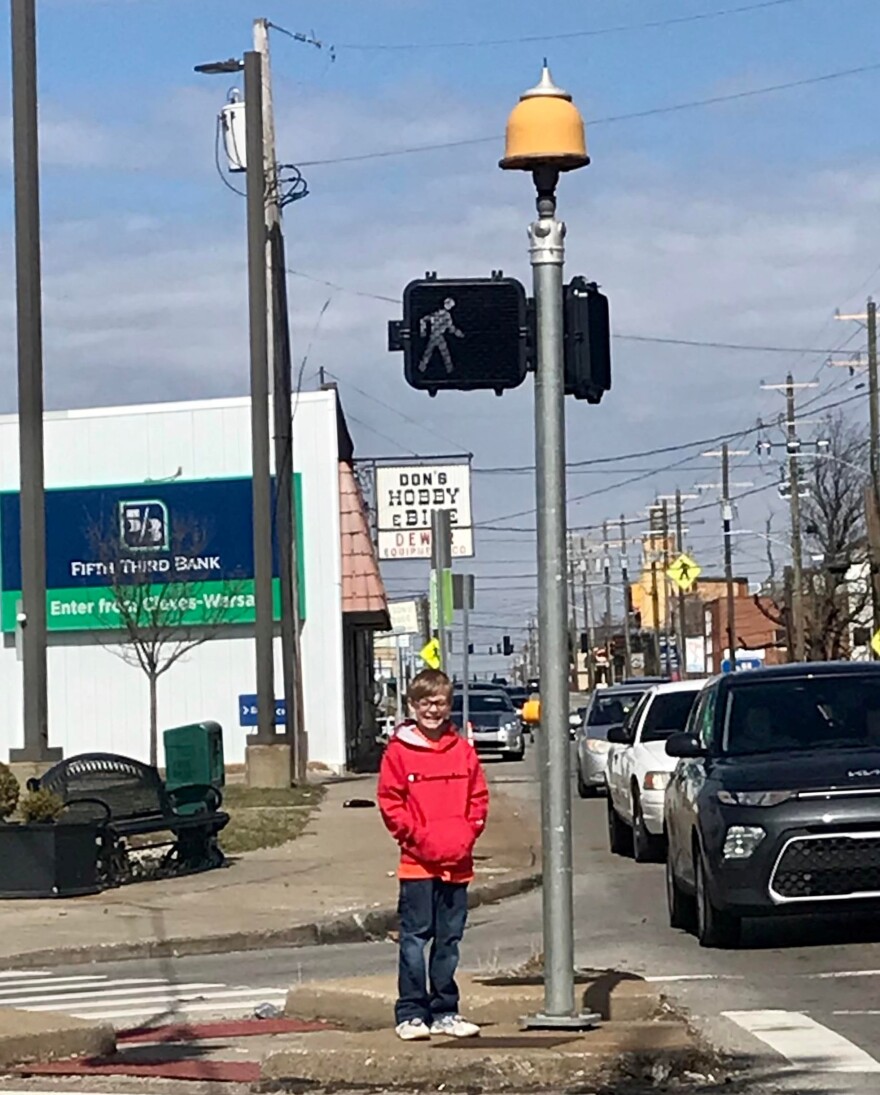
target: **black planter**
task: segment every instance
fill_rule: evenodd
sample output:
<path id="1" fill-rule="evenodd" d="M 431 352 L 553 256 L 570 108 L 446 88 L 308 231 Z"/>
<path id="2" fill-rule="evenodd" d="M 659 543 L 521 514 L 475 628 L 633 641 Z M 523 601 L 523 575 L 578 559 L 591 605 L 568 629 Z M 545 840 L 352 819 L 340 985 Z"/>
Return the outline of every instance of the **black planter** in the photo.
<path id="1" fill-rule="evenodd" d="M 74 896 L 100 892 L 97 869 L 98 847 L 96 826 L 89 823 L 41 823 L 19 824 L 0 824 L 0 898 L 38 898 Z"/>

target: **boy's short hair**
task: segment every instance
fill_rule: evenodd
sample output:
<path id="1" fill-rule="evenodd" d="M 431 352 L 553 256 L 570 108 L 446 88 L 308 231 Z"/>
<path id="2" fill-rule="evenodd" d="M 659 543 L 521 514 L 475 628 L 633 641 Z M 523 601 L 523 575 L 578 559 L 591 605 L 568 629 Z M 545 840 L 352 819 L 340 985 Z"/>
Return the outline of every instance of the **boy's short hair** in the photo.
<path id="1" fill-rule="evenodd" d="M 449 677 L 440 670 L 428 668 L 418 673 L 412 680 L 407 691 L 407 699 L 410 704 L 415 704 L 429 697 L 440 694 L 444 695 L 447 701 L 451 701 L 453 693 L 453 684 Z"/>

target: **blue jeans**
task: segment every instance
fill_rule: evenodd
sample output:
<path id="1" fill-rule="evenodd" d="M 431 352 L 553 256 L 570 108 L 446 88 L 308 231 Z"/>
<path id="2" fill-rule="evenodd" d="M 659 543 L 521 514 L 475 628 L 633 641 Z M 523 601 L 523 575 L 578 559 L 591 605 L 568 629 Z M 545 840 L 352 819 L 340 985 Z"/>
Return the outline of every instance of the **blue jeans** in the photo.
<path id="1" fill-rule="evenodd" d="M 397 1024 L 418 1018 L 429 1024 L 446 1015 L 457 1014 L 459 1006 L 459 991 L 455 979 L 459 958 L 459 948 L 467 918 L 467 884 L 448 883 L 435 879 L 401 880 L 399 899 L 399 949 L 398 1000 L 394 1011 Z M 425 947 L 431 943 L 426 971 Z"/>

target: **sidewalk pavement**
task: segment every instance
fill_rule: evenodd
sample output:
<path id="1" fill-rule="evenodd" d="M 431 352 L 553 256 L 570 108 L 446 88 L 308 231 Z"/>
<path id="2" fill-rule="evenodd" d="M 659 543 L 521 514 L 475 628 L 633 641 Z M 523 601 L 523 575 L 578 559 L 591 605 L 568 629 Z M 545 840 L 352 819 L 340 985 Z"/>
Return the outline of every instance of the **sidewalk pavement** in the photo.
<path id="1" fill-rule="evenodd" d="M 645 1079 L 655 1083 L 696 1076 L 702 1079 L 719 1066 L 718 1057 L 666 1002 L 656 987 L 631 975 L 605 971 L 579 978 L 578 1002 L 585 1012 L 594 1012 L 601 1018 L 590 1031 L 521 1031 L 518 1019 L 541 1012 L 544 1003 L 543 984 L 461 976 L 463 1011 L 482 1026 L 481 1037 L 462 1041 L 432 1037 L 430 1044 L 399 1042 L 390 1027 L 396 985 L 391 977 L 353 978 L 294 986 L 288 996 L 286 1014 L 303 1019 L 321 1018 L 334 1028 L 280 1045 L 262 1061 L 264 1087 L 314 1082 L 326 1086 L 402 1087 L 412 1090 L 516 1090 L 583 1087 Z"/>
<path id="2" fill-rule="evenodd" d="M 239 856 L 228 868 L 177 878 L 132 884 L 92 896 L 65 899 L 0 902 L 0 967 L 23 968 L 135 958 L 217 953 L 277 946 L 300 946 L 384 937 L 396 924 L 396 849 L 376 809 L 344 808 L 344 802 L 353 797 L 375 799 L 375 776 L 368 779 L 327 784 L 325 799 L 297 841 Z M 477 848 L 476 879 L 471 891 L 473 904 L 508 897 L 539 885 L 539 833 L 536 809 L 493 788 L 490 822 Z"/>

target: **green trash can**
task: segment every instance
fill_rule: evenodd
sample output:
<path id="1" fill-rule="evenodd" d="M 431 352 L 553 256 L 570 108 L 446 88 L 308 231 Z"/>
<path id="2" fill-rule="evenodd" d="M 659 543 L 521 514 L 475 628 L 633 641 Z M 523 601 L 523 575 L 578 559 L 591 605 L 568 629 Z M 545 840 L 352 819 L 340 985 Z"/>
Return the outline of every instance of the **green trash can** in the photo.
<path id="1" fill-rule="evenodd" d="M 221 789 L 225 784 L 225 771 L 222 732 L 221 726 L 215 722 L 208 721 L 165 730 L 163 734 L 166 772 L 165 779 L 167 788 L 172 791 L 188 785 L 210 785 Z"/>

